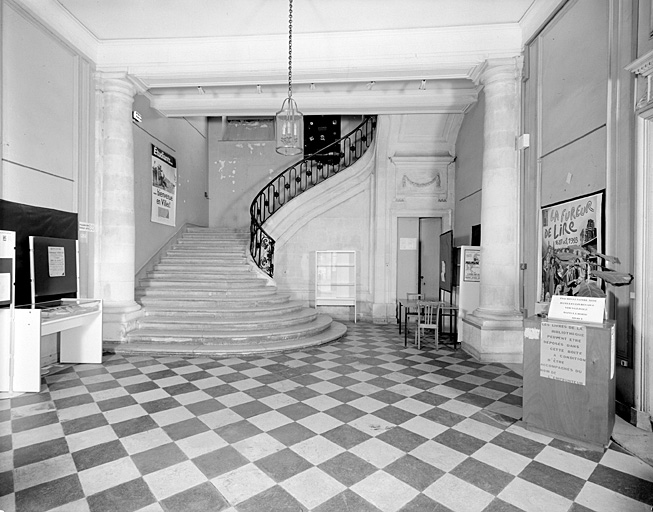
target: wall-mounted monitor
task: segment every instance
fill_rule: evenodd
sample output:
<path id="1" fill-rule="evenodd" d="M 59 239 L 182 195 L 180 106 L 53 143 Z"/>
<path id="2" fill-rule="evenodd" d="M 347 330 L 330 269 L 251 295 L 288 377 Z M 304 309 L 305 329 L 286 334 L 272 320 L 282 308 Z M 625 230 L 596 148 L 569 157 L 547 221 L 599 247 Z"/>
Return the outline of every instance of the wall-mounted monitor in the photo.
<path id="1" fill-rule="evenodd" d="M 78 266 L 78 240 L 70 239 L 35 236 L 29 236 L 30 248 L 30 267 L 32 295 L 32 304 L 64 298 L 75 298 L 79 289 Z"/>

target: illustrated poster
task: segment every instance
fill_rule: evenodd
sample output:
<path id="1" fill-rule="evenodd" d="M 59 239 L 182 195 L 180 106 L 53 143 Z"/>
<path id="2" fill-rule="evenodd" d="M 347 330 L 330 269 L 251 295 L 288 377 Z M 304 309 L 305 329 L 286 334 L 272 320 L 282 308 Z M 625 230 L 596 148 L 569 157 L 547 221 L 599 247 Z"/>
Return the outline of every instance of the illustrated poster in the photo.
<path id="1" fill-rule="evenodd" d="M 558 264 L 554 256 L 562 250 L 575 246 L 594 252 L 602 250 L 602 193 L 597 193 L 548 207 L 542 208 L 540 219 L 540 243 L 541 247 L 539 260 L 540 274 L 538 296 L 540 302 L 550 302 L 552 295 L 569 295 L 572 288 L 578 280 L 588 278 L 583 269 L 592 256 L 577 255 L 579 264 L 567 267 Z M 576 275 L 580 272 L 586 275 Z"/>
<path id="2" fill-rule="evenodd" d="M 152 144 L 152 200 L 151 221 L 175 227 L 176 205 L 177 168 L 175 158 Z"/>

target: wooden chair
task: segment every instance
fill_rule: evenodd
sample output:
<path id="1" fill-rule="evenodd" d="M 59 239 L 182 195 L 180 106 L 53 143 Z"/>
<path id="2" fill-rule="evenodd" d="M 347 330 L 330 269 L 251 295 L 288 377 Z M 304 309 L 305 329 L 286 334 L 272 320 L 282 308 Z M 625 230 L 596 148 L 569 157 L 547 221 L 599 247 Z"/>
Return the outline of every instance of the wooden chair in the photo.
<path id="1" fill-rule="evenodd" d="M 435 347 L 437 351 L 439 344 L 439 315 L 441 304 L 441 302 L 427 301 L 418 301 L 416 325 L 416 335 L 415 333 L 417 348 L 421 349 L 421 343 L 427 329 L 434 330 Z"/>
<path id="2" fill-rule="evenodd" d="M 411 311 L 406 305 L 404 328 L 404 346 L 407 346 L 407 342 L 408 324 L 410 318 L 416 318 L 417 313 L 415 310 Z M 410 301 L 412 300 L 417 301 L 423 300 L 424 298 L 423 294 L 414 292 L 410 292 L 406 294 L 406 299 Z"/>

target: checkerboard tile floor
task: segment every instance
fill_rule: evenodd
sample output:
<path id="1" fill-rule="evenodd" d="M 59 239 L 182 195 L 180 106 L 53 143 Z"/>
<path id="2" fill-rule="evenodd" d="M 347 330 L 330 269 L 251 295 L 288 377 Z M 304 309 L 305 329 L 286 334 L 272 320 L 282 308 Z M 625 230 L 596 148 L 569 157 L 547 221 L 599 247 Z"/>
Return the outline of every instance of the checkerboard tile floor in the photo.
<path id="1" fill-rule="evenodd" d="M 525 430 L 521 424 L 521 377 L 500 364 L 479 364 L 460 350 L 405 347 L 395 325 L 349 324 L 347 336 L 332 344 L 296 353 L 223 359 L 105 355 L 102 365 L 72 365 L 45 378 L 41 392 L 0 401 L 0 510 L 7 512 L 154 511 L 300 512 L 395 512 L 518 512 L 607 512 L 650 511 L 653 504 L 653 469 L 613 443 L 605 452 L 589 451 Z"/>

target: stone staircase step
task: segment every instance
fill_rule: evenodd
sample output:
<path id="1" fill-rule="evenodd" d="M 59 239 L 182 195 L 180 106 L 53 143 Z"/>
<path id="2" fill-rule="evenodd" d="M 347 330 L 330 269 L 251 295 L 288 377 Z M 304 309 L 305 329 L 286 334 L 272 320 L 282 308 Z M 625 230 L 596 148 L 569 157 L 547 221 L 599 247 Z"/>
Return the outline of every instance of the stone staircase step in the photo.
<path id="1" fill-rule="evenodd" d="M 159 304 L 155 303 L 148 304 L 146 316 L 167 317 L 178 317 L 182 315 L 186 318 L 202 320 L 203 319 L 239 318 L 246 316 L 266 317 L 275 315 L 279 316 L 292 314 L 301 311 L 304 307 L 302 302 L 286 300 L 282 302 L 243 301 L 236 303 L 232 301 L 225 303 L 215 303 L 205 306 L 194 304 L 183 305 L 163 303 Z"/>
<path id="2" fill-rule="evenodd" d="M 252 344 L 260 345 L 265 343 L 299 338 L 305 336 L 311 336 L 327 329 L 333 320 L 328 316 L 324 315 L 317 315 L 313 322 L 273 328 L 265 328 L 258 330 L 234 330 L 217 328 L 194 331 L 183 329 L 175 329 L 171 326 L 164 329 L 148 328 L 140 328 L 127 334 L 127 341 L 138 341 L 142 343 L 158 343 L 172 342 L 189 344 L 222 345 L 233 343 L 241 343 L 245 340 Z"/>
<path id="3" fill-rule="evenodd" d="M 195 246 L 199 247 L 218 248 L 230 251 L 244 251 L 248 244 L 241 240 L 212 240 L 209 238 L 181 238 L 174 244 L 173 248 L 178 249 L 182 249 L 187 246 L 191 247 Z"/>
<path id="4" fill-rule="evenodd" d="M 182 329 L 189 332 L 206 332 L 220 330 L 232 332 L 245 330 L 250 333 L 256 331 L 269 331 L 273 329 L 302 324 L 314 321 L 318 313 L 312 309 L 305 309 L 284 314 L 278 314 L 273 317 L 257 315 L 255 310 L 236 315 L 210 318 L 206 316 L 191 316 L 181 312 L 175 315 L 169 315 L 149 314 L 138 321 L 139 328 L 144 330 L 151 329 L 158 329 L 162 331 Z"/>
<path id="5" fill-rule="evenodd" d="M 330 343 L 341 338 L 346 334 L 347 328 L 344 324 L 333 321 L 328 329 L 311 335 L 296 338 L 286 339 L 257 344 L 250 343 L 246 340 L 234 341 L 228 344 L 215 345 L 200 343 L 168 341 L 158 342 L 154 341 L 144 342 L 133 340 L 127 343 L 111 342 L 105 342 L 102 347 L 109 352 L 124 355 L 150 355 L 154 354 L 161 355 L 194 357 L 198 356 L 213 357 L 230 357 L 260 354 L 270 354 L 294 351 Z"/>
<path id="6" fill-rule="evenodd" d="M 261 288 L 266 286 L 266 281 L 262 279 L 251 278 L 247 279 L 239 278 L 238 277 L 225 279 L 207 280 L 202 281 L 193 279 L 148 279 L 150 278 L 141 279 L 141 286 L 156 289 L 158 288 L 192 290 L 221 290 L 238 288 L 243 289 Z"/>
<path id="7" fill-rule="evenodd" d="M 199 279 L 204 280 L 216 280 L 232 278 L 245 279 L 256 279 L 261 280 L 261 278 L 254 273 L 248 268 L 241 270 L 237 269 L 231 270 L 219 270 L 213 269 L 209 271 L 197 270 L 192 267 L 176 270 L 156 270 L 147 272 L 147 277 L 151 279 L 178 280 L 195 280 Z"/>
<path id="8" fill-rule="evenodd" d="M 212 266 L 227 266 L 232 267 L 236 265 L 248 266 L 247 258 L 244 256 L 239 256 L 236 258 L 228 258 L 221 254 L 217 255 L 213 254 L 169 254 L 162 257 L 158 265 L 179 265 L 185 263 L 206 265 L 207 267 Z"/>
<path id="9" fill-rule="evenodd" d="M 183 311 L 224 311 L 272 307 L 276 305 L 284 305 L 290 302 L 288 295 L 275 294 L 264 296 L 260 294 L 240 297 L 231 296 L 223 298 L 214 297 L 210 298 L 203 297 L 171 298 L 167 295 L 162 297 L 148 296 L 140 297 L 139 301 L 146 309 L 146 314 L 150 311 L 170 310 Z"/>
<path id="10" fill-rule="evenodd" d="M 169 251 L 164 258 L 173 259 L 173 258 L 200 259 L 206 259 L 211 261 L 220 260 L 228 262 L 240 261 L 241 262 L 247 262 L 247 257 L 245 253 L 226 253 L 218 251 L 198 251 L 194 252 L 188 251 Z"/>
<path id="11" fill-rule="evenodd" d="M 250 235 L 249 229 L 243 229 L 219 228 L 215 228 L 197 227 L 189 226 L 184 234 L 190 236 L 194 235 L 213 236 L 219 235 L 221 237 L 227 237 L 231 236 L 238 237 L 243 237 L 249 239 Z"/>
<path id="12" fill-rule="evenodd" d="M 196 289 L 150 288 L 138 287 L 136 290 L 136 296 L 168 297 L 173 298 L 209 298 L 213 299 L 220 298 L 224 300 L 233 300 L 239 298 L 250 297 L 258 297 L 274 295 L 276 291 L 275 287 L 243 289 L 214 289 L 208 290 Z"/>

